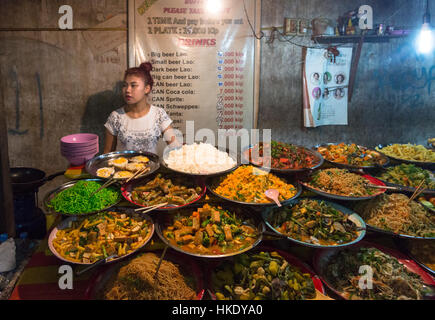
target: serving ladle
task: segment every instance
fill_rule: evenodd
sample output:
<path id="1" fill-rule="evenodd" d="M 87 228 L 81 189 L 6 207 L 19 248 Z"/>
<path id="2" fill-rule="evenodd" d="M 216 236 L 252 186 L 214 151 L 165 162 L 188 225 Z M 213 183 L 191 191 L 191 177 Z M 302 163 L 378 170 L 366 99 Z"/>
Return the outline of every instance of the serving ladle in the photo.
<path id="1" fill-rule="evenodd" d="M 265 191 L 266 198 L 267 197 L 272 200 L 276 203 L 278 207 L 280 207 L 282 206 L 278 199 L 279 195 L 279 191 L 276 189 L 269 189 Z"/>

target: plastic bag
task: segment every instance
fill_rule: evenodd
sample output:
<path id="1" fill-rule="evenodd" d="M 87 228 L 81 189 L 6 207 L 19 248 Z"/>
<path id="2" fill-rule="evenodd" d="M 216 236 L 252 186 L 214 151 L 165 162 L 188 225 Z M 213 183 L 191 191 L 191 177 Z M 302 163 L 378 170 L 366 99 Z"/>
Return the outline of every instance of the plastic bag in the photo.
<path id="1" fill-rule="evenodd" d="M 15 243 L 13 238 L 10 238 L 4 242 L 0 244 L 0 272 L 5 272 L 13 270 L 16 266 L 16 248 Z"/>

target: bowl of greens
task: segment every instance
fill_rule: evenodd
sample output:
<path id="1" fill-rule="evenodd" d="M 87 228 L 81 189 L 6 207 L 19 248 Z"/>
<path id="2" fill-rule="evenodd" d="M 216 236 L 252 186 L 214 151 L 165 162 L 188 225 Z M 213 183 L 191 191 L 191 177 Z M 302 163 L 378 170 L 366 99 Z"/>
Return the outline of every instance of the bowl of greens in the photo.
<path id="1" fill-rule="evenodd" d="M 79 216 L 90 215 L 110 208 L 119 203 L 122 197 L 119 188 L 116 184 L 101 190 L 95 193 L 103 184 L 105 181 L 101 179 L 83 179 L 68 182 L 62 185 L 46 194 L 43 201 L 44 208 L 47 214 L 57 213 L 69 216 Z"/>

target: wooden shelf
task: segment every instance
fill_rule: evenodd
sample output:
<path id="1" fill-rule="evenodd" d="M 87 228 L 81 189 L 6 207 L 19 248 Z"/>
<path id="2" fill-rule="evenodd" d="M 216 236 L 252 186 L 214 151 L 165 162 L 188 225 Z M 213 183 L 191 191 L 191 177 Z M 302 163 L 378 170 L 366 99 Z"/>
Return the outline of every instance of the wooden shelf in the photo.
<path id="1" fill-rule="evenodd" d="M 358 43 L 362 36 L 360 35 L 345 35 L 343 36 L 313 36 L 312 39 L 314 41 L 321 44 L 342 43 Z M 364 42 L 374 42 L 376 43 L 389 42 L 390 39 L 402 38 L 408 36 L 408 34 L 401 35 L 364 35 Z"/>

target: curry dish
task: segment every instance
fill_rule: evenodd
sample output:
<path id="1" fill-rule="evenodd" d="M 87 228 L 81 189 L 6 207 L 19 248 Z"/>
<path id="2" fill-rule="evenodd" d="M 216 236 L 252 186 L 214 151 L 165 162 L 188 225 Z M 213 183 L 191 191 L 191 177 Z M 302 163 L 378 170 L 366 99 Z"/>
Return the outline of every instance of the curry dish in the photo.
<path id="1" fill-rule="evenodd" d="M 214 207 L 207 204 L 193 212 L 190 216 L 184 215 L 176 215 L 172 224 L 162 231 L 164 236 L 172 245 L 179 247 L 184 251 L 204 255 L 217 255 L 230 253 L 240 251 L 252 245 L 258 238 L 257 230 L 250 226 L 242 224 L 242 220 L 237 215 L 219 207 Z"/>
<path id="2" fill-rule="evenodd" d="M 65 229 L 58 230 L 53 241 L 53 245 L 58 254 L 67 260 L 72 262 L 90 264 L 114 254 L 116 254 L 120 257 L 131 253 L 145 244 L 151 235 L 151 227 L 149 222 L 142 216 L 135 214 L 130 216 L 124 213 L 114 212 L 102 212 L 87 218 L 75 220 Z"/>

